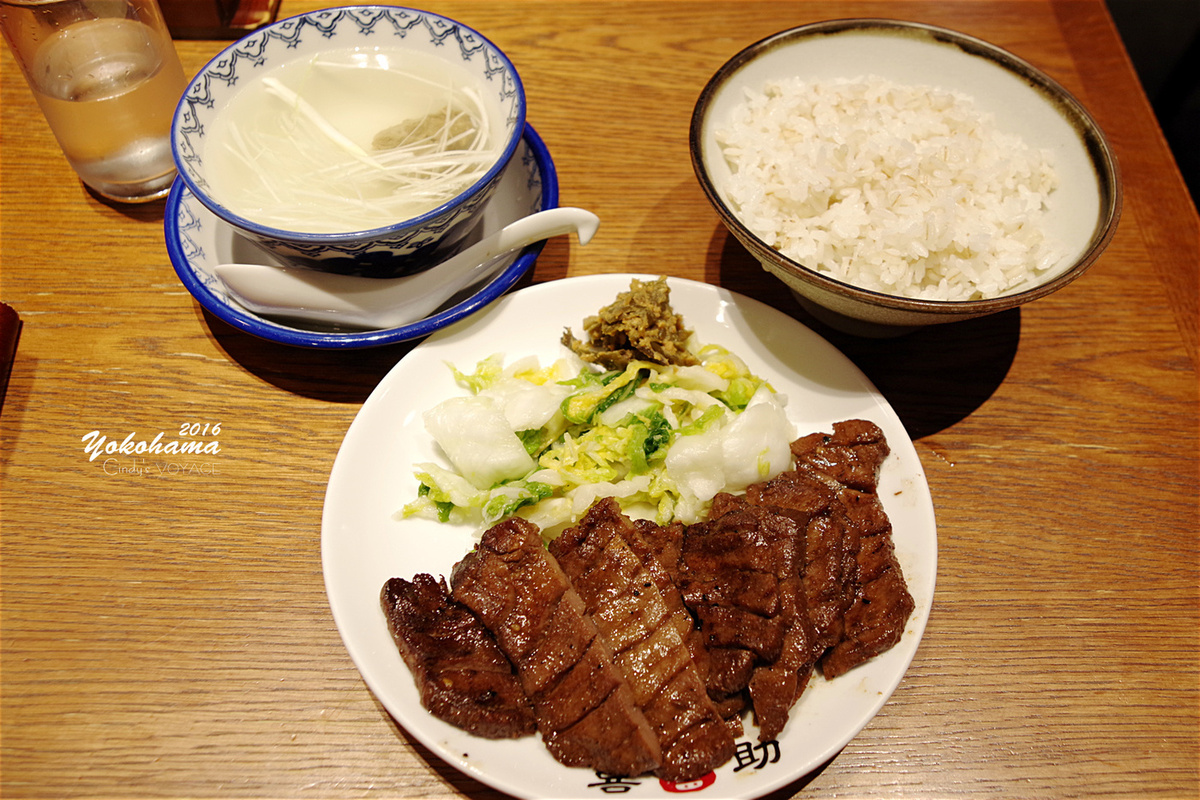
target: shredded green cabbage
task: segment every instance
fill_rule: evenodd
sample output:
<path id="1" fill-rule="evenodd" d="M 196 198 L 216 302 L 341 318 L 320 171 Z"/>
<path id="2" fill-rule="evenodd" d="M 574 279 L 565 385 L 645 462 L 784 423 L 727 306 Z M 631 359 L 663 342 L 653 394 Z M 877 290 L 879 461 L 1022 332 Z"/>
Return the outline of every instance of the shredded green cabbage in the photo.
<path id="1" fill-rule="evenodd" d="M 416 464 L 417 497 L 403 508 L 403 515 L 487 526 L 515 513 L 530 519 L 550 535 L 576 521 L 598 497 L 613 496 L 628 511 L 665 523 L 675 520 L 693 522 L 701 518 L 716 491 L 737 491 L 791 467 L 790 443 L 796 434 L 784 411 L 786 399 L 748 369 L 742 360 L 722 347 L 710 345 L 696 351 L 700 366 L 676 367 L 634 360 L 623 371 L 602 371 L 570 355 L 545 368 L 529 357 L 506 366 L 498 353 L 479 362 L 469 374 L 451 366 L 456 382 L 476 398 L 473 410 L 449 400 L 425 413 L 426 425 L 452 465 Z"/>

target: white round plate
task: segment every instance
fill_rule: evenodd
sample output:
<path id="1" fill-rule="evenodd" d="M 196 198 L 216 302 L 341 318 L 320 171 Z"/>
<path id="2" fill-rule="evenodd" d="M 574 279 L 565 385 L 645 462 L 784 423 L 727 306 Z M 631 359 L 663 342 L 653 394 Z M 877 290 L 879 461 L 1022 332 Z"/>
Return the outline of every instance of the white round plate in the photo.
<path id="1" fill-rule="evenodd" d="M 830 430 L 833 421 L 866 418 L 881 426 L 893 451 L 881 470 L 879 494 L 894 526 L 894 546 L 916 605 L 901 641 L 893 649 L 829 683 L 816 675 L 796 705 L 777 745 L 760 745 L 752 723 L 739 743 L 736 757 L 705 780 L 688 786 L 664 786 L 653 776 L 618 780 L 556 763 L 536 736 L 497 742 L 474 737 L 431 716 L 421 705 L 412 676 L 393 643 L 378 598 L 385 580 L 423 572 L 448 576 L 452 566 L 473 547 L 479 531 L 411 518 L 399 519 L 396 512 L 415 497 L 414 463 L 440 460 L 422 423 L 422 412 L 446 398 L 460 394 L 447 363 L 472 371 L 476 361 L 500 352 L 509 360 L 536 354 L 547 365 L 564 353 L 559 339 L 567 326 L 582 336 L 582 320 L 629 288 L 631 279 L 652 277 L 616 274 L 564 279 L 531 287 L 509 295 L 471 318 L 432 335 L 397 364 L 370 395 L 350 427 L 334 463 L 326 493 L 322 529 L 322 566 L 333 617 L 350 654 L 372 692 L 407 732 L 448 763 L 485 784 L 518 798 L 568 800 L 620 793 L 629 798 L 670 797 L 687 790 L 700 798 L 758 798 L 807 774 L 837 754 L 877 713 L 901 681 L 916 651 L 930 611 L 936 572 L 936 527 L 932 501 L 920 460 L 899 418 L 864 375 L 834 347 L 795 320 L 759 302 L 710 285 L 670 278 L 671 303 L 703 342 L 726 346 L 788 398 L 789 414 L 801 434 Z"/>

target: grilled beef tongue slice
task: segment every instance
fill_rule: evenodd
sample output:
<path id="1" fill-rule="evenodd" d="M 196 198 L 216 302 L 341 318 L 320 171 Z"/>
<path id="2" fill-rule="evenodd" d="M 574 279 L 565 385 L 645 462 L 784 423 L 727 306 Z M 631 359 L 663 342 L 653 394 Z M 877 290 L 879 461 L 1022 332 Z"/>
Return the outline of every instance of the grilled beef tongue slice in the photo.
<path id="1" fill-rule="evenodd" d="M 855 419 L 834 423 L 832 434 L 816 433 L 802 437 L 791 444 L 790 448 L 798 468 L 807 470 L 829 481 L 838 488 L 847 487 L 871 493 L 876 491 L 879 471 L 890 450 L 882 430 L 873 422 Z"/>
<path id="2" fill-rule="evenodd" d="M 677 521 L 663 526 L 649 520 L 639 519 L 633 521 L 647 550 L 643 558 L 653 561 L 661 570 L 665 579 L 669 580 L 690 626 L 685 639 L 699 674 L 705 681 L 708 693 L 726 722 L 727 726 L 735 740 L 743 735 L 744 729 L 741 716 L 749 704 L 745 692 L 753 667 L 753 654 L 742 649 L 726 649 L 711 651 L 705 644 L 703 635 L 683 600 L 679 587 L 682 576 L 682 549 L 685 526 Z M 664 598 L 670 591 L 663 589 Z"/>
<path id="3" fill-rule="evenodd" d="M 674 782 L 698 779 L 730 759 L 734 755 L 735 741 L 708 695 L 678 626 L 675 610 L 659 589 L 659 580 L 630 543 L 641 538 L 631 520 L 623 514 L 615 500 L 608 498 L 597 501 L 582 518 L 549 544 L 550 551 L 585 604 L 586 610 L 611 648 L 614 661 L 633 690 L 635 700 L 657 734 L 663 757 L 656 776 Z"/>
<path id="4" fill-rule="evenodd" d="M 857 529 L 861 542 L 857 555 L 858 583 L 857 592 L 845 615 L 844 637 L 821 658 L 821 669 L 825 679 L 833 679 L 893 647 L 902 637 L 907 621 L 915 606 L 894 551 L 889 521 L 876 495 L 845 488 L 841 496 L 851 526 Z"/>
<path id="5" fill-rule="evenodd" d="M 803 565 L 803 533 L 793 520 L 722 492 L 714 498 L 708 521 L 687 527 L 682 548 L 683 568 L 681 590 L 685 600 L 698 619 L 711 657 L 725 657 L 725 651 L 748 653 L 754 658 L 746 685 L 759 727 L 759 740 L 769 741 L 777 737 L 786 723 L 791 707 L 803 689 L 813 665 L 814 633 L 805 608 L 801 572 Z M 710 672 L 710 692 L 714 689 Z"/>
<path id="6" fill-rule="evenodd" d="M 452 596 L 474 612 L 493 634 L 501 650 L 513 664 L 522 687 L 533 702 L 539 731 L 552 756 L 567 766 L 581 766 L 612 775 L 633 776 L 656 770 L 662 755 L 655 732 L 635 702 L 633 692 L 613 662 L 612 652 L 585 610 L 585 605 L 542 543 L 538 527 L 518 518 L 510 518 L 485 531 L 478 546 L 455 566 L 451 576 Z"/>
<path id="7" fill-rule="evenodd" d="M 388 579 L 381 592 L 381 604 L 394 640 L 401 655 L 413 674 L 424 707 L 435 716 L 472 734 L 493 739 L 522 737 L 535 733 L 535 720 L 531 703 L 516 679 L 510 662 L 500 651 L 491 634 L 468 609 L 450 598 L 444 579 L 438 580 L 428 574 L 418 574 L 410 581 L 399 578 Z"/>
<path id="8" fill-rule="evenodd" d="M 748 487 L 745 497 L 747 501 L 792 519 L 804 533 L 804 556 L 803 579 L 806 605 L 814 627 L 816 652 L 814 658 L 843 639 L 844 617 L 856 593 L 858 577 L 857 566 L 858 530 L 850 525 L 836 492 L 825 482 L 807 473 L 792 470 L 784 472 L 769 480 Z"/>
<path id="9" fill-rule="evenodd" d="M 894 646 L 903 634 L 907 621 L 915 606 L 894 551 L 891 524 L 876 494 L 879 470 L 890 451 L 883 432 L 874 423 L 863 420 L 848 420 L 834 424 L 832 434 L 812 434 L 796 440 L 791 446 L 797 470 L 824 482 L 833 490 L 844 513 L 847 541 L 857 540 L 853 570 L 856 579 L 847 587 L 851 594 L 845 614 L 843 636 L 821 659 L 821 670 L 826 679 L 837 677 Z"/>

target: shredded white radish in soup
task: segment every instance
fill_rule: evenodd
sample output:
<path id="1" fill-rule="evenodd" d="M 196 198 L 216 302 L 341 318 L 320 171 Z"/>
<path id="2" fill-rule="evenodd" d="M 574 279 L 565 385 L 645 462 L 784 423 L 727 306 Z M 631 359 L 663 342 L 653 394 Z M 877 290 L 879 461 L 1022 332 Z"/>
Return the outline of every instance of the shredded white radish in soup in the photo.
<path id="1" fill-rule="evenodd" d="M 472 76 L 464 69 L 426 56 L 354 49 L 320 56 L 272 71 L 235 97 L 213 126 L 204 154 L 207 174 L 215 199 L 234 212 L 261 225 L 308 233 L 345 233 L 390 225 L 431 211 L 472 186 L 497 162 L 505 143 L 501 127 L 494 123 L 498 110 L 487 106 Z"/>

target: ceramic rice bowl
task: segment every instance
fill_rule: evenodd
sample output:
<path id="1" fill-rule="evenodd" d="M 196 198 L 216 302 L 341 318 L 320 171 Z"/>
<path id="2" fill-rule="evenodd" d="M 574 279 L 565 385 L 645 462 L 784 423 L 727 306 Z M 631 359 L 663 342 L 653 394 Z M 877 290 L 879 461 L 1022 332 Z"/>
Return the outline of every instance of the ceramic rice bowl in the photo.
<path id="1" fill-rule="evenodd" d="M 743 49 L 718 70 L 704 88 L 696 104 L 690 126 L 691 159 L 701 187 L 730 233 L 771 273 L 780 279 L 812 315 L 840 330 L 867 336 L 892 335 L 927 325 L 962 320 L 1011 309 L 1057 291 L 1084 273 L 1098 258 L 1114 234 L 1121 208 L 1121 187 L 1116 161 L 1103 133 L 1082 105 L 1054 80 L 1013 54 L 973 37 L 929 25 L 891 20 L 851 19 L 818 23 L 780 32 Z M 934 87 L 968 95 L 984 113 L 993 114 L 996 129 L 1022 137 L 1029 146 L 1047 152 L 1057 172 L 1058 187 L 1046 197 L 1043 228 L 1060 245 L 1056 262 L 1035 278 L 998 296 L 957 300 L 923 299 L 864 288 L 790 258 L 756 231 L 743 208 L 730 196 L 734 173 L 718 138 L 749 93 L 760 92 L 769 80 L 799 77 L 806 82 L 877 76 L 897 84 Z"/>

